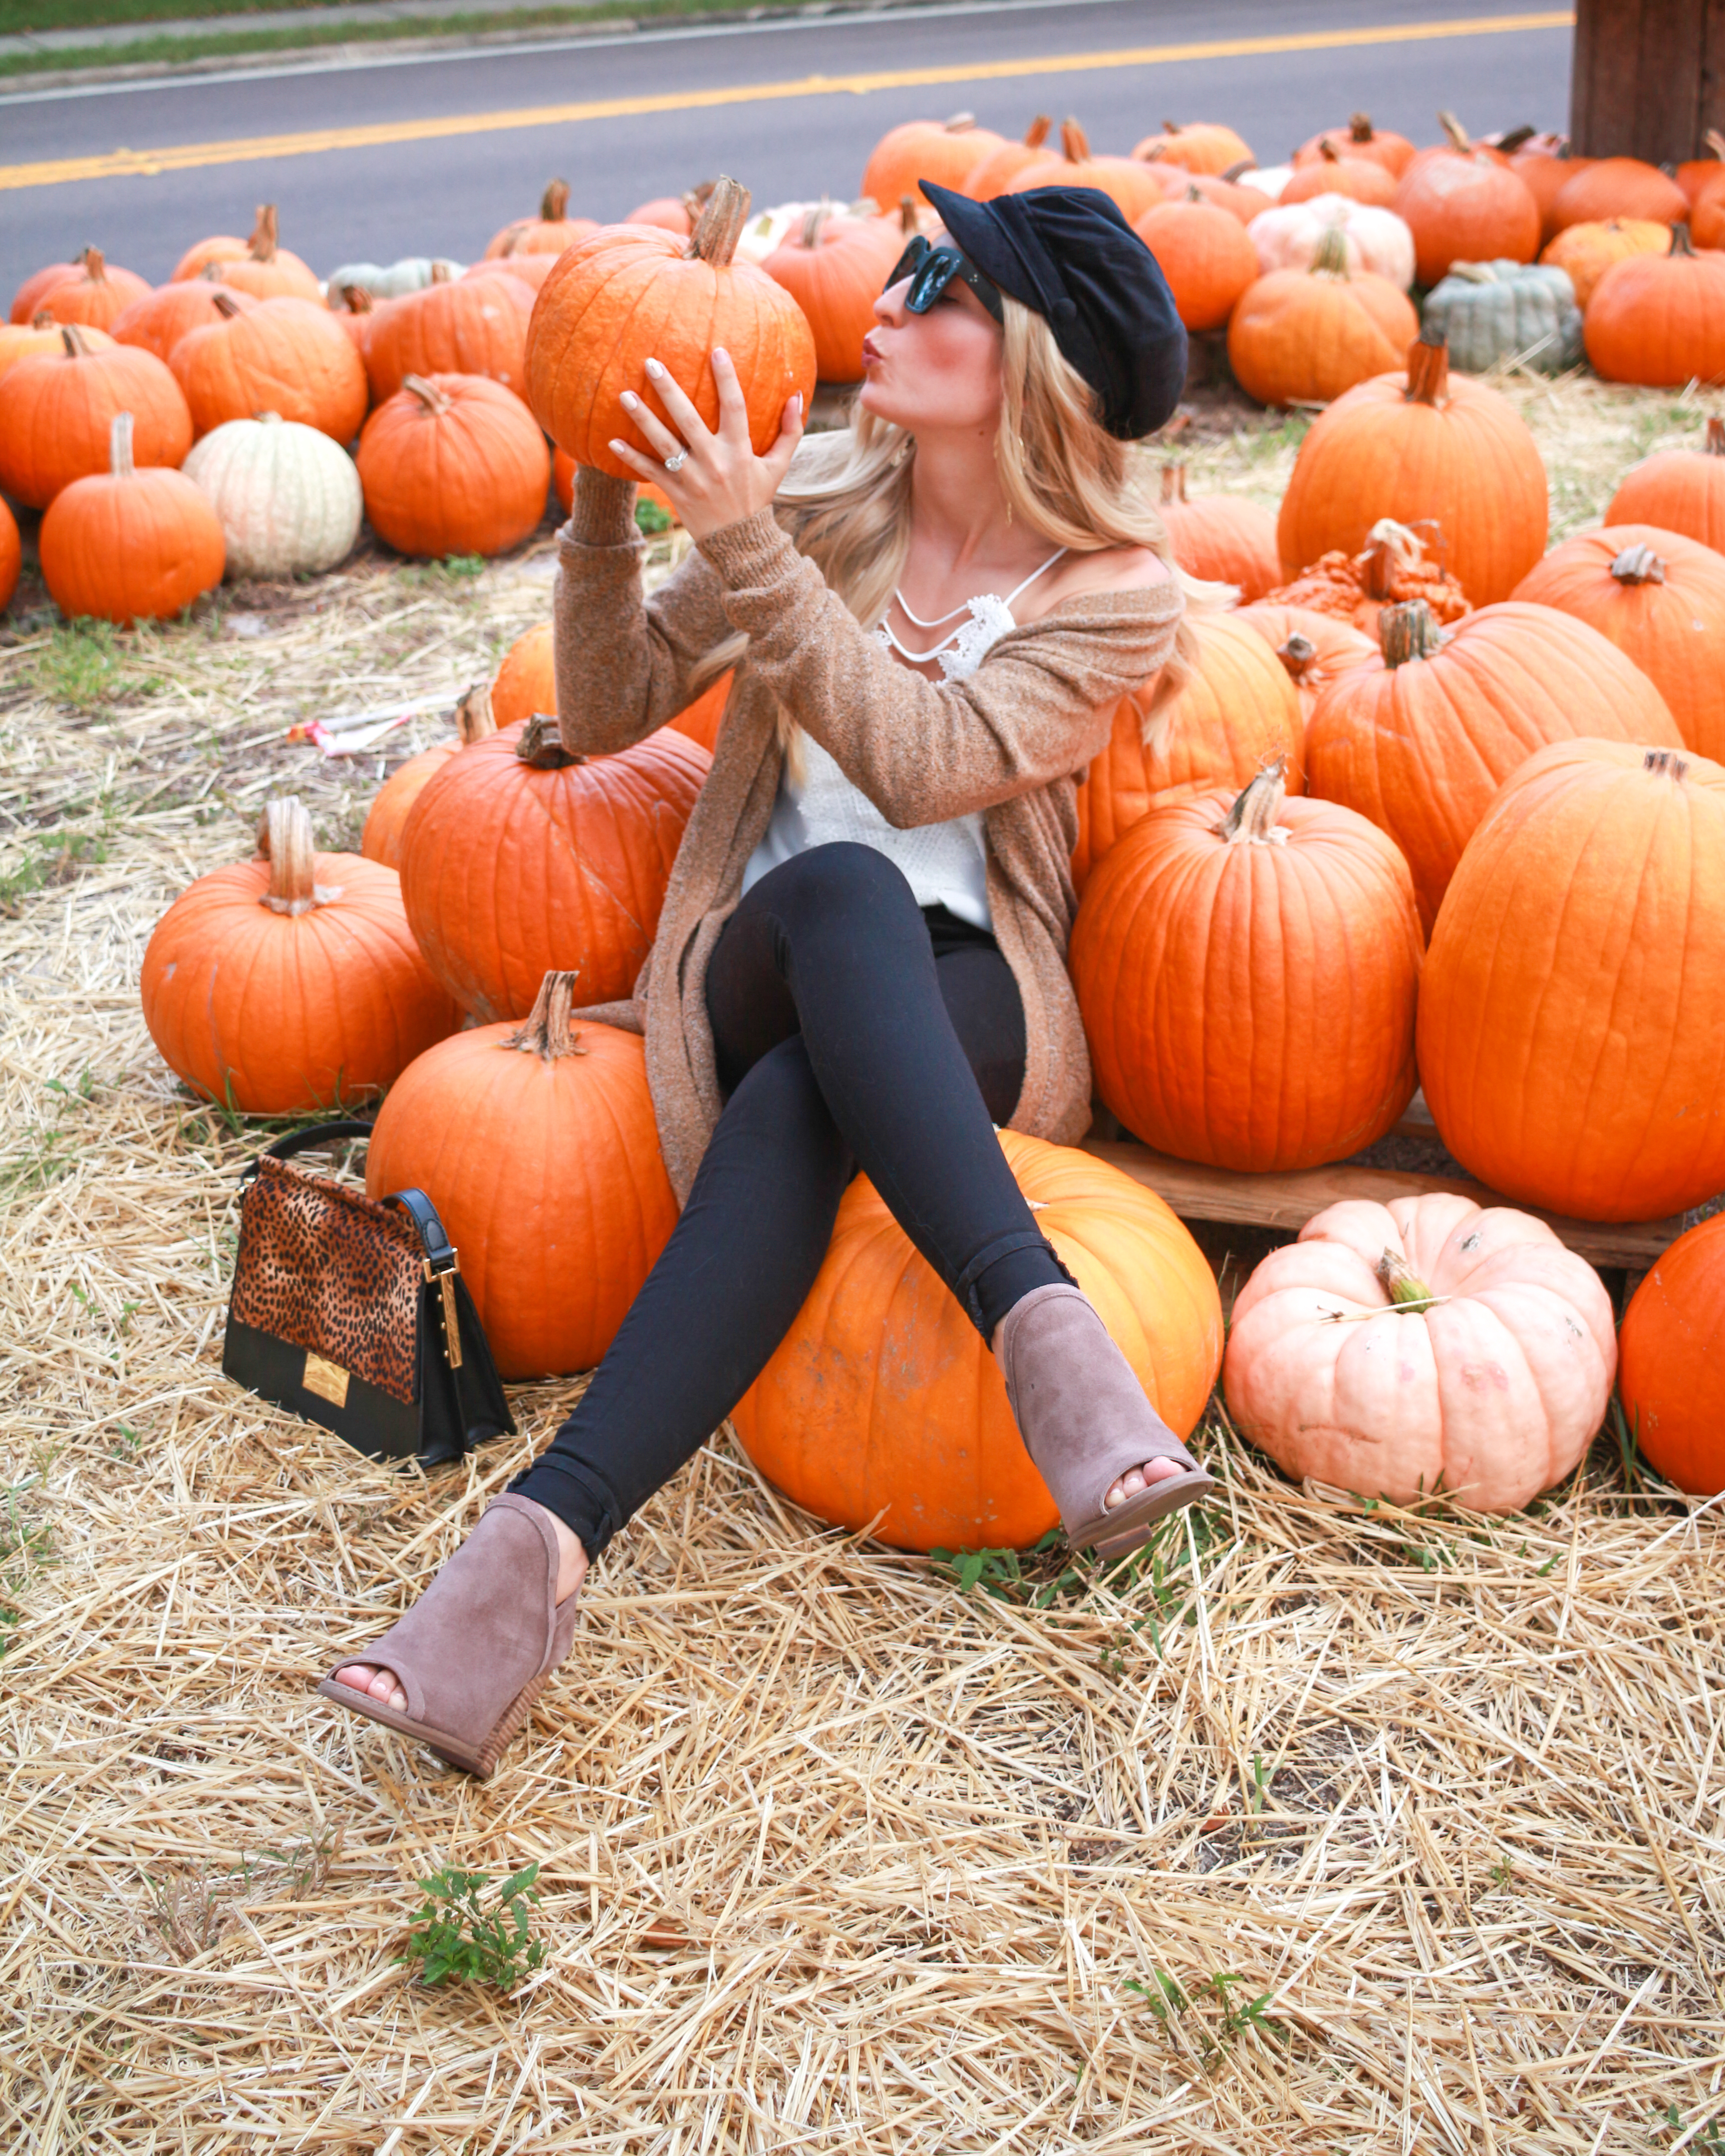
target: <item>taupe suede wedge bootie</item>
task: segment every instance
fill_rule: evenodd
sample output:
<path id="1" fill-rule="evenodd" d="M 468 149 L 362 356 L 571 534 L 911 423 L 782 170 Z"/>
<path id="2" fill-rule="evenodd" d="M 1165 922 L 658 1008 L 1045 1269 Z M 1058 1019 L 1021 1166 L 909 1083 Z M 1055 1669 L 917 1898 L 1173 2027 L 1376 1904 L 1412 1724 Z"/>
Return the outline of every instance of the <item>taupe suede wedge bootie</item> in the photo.
<path id="1" fill-rule="evenodd" d="M 993 1348 L 1004 1373 L 1012 1409 L 1027 1448 L 1059 1507 L 1065 1531 L 1074 1548 L 1094 1547 L 1103 1558 L 1117 1558 L 1145 1543 L 1161 1518 L 1213 1491 L 1216 1483 L 1160 1418 L 1094 1307 L 1076 1286 L 1055 1284 L 1034 1290 L 1015 1304 L 997 1328 Z M 1176 1460 L 1184 1471 L 1151 1483 L 1111 1510 L 1103 1502 L 1112 1483 L 1132 1469 L 1158 1458 Z"/>
<path id="2" fill-rule="evenodd" d="M 465 1542 L 441 1569 L 413 1609 L 376 1642 L 342 1658 L 337 1669 L 360 1661 L 392 1671 L 408 1704 L 401 1711 L 337 1681 L 333 1673 L 318 1685 L 321 1696 L 425 1744 L 452 1764 L 484 1779 L 490 1775 L 503 1748 L 524 1725 L 547 1679 L 568 1653 L 577 1619 L 579 1590 L 557 1604 L 558 1548 L 551 1519 L 540 1506 L 506 1493 L 493 1500 Z"/>

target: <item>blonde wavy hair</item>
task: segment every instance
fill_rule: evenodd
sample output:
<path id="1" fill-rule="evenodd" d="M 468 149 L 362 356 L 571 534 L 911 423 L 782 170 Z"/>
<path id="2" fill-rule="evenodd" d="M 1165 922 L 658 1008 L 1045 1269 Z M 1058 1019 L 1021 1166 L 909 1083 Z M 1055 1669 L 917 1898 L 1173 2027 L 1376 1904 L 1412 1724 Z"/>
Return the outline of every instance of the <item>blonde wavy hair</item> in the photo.
<path id="1" fill-rule="evenodd" d="M 1148 549 L 1170 568 L 1192 605 L 1200 610 L 1224 603 L 1227 588 L 1190 579 L 1174 563 L 1163 523 L 1147 490 L 1150 460 L 1101 428 L 1089 387 L 1060 352 L 1043 316 L 1004 295 L 1003 399 L 994 451 L 1001 489 L 1012 519 L 1077 554 L 1122 546 Z M 901 578 L 909 544 L 915 436 L 894 424 L 860 410 L 850 428 L 804 437 L 773 505 L 779 524 L 866 629 L 883 619 Z M 1189 612 L 1180 620 L 1171 658 L 1137 704 L 1146 747 L 1158 745 L 1175 701 L 1197 667 L 1198 647 Z M 730 637 L 705 656 L 695 673 L 697 686 L 706 685 L 744 655 L 747 638 Z M 781 741 L 794 771 L 800 763 L 800 729 L 782 716 Z"/>

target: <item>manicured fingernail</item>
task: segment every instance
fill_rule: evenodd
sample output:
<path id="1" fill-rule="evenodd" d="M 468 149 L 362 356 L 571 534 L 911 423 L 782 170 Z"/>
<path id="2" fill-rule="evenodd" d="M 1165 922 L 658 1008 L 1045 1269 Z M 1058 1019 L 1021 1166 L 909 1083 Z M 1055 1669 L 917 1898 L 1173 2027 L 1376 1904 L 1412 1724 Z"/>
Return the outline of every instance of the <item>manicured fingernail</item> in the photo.
<path id="1" fill-rule="evenodd" d="M 729 354 L 726 348 L 719 346 L 714 348 L 712 357 L 716 360 L 724 359 L 729 364 Z"/>
<path id="2" fill-rule="evenodd" d="M 798 393 L 793 398 L 790 403 L 799 415 L 803 408 L 803 399 L 801 393 Z"/>
<path id="3" fill-rule="evenodd" d="M 622 394 L 620 400 L 624 408 L 632 411 L 638 408 L 639 401 L 634 393 L 625 391 Z"/>
<path id="4" fill-rule="evenodd" d="M 664 376 L 665 370 L 657 360 L 650 357 L 645 361 L 645 369 L 649 377 L 658 378 Z"/>
<path id="5" fill-rule="evenodd" d="M 612 451 L 620 456 L 625 453 L 629 445 L 621 440 L 614 438 L 608 442 L 608 446 Z"/>

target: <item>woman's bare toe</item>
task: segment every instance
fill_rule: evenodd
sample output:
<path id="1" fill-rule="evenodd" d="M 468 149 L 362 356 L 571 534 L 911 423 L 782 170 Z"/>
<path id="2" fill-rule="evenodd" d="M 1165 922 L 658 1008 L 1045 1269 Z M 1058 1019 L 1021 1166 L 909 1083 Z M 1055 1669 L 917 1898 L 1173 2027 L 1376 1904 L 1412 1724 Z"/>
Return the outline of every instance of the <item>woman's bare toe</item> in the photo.
<path id="1" fill-rule="evenodd" d="M 362 1663 L 345 1666 L 335 1672 L 336 1681 L 356 1691 L 366 1693 L 397 1711 L 404 1711 L 408 1706 L 407 1697 L 389 1669 Z"/>
<path id="2" fill-rule="evenodd" d="M 1158 1458 L 1144 1463 L 1129 1471 L 1111 1485 L 1105 1498 L 1105 1509 L 1111 1510 L 1153 1482 L 1165 1480 L 1183 1471 L 1179 1463 L 1172 1460 Z"/>

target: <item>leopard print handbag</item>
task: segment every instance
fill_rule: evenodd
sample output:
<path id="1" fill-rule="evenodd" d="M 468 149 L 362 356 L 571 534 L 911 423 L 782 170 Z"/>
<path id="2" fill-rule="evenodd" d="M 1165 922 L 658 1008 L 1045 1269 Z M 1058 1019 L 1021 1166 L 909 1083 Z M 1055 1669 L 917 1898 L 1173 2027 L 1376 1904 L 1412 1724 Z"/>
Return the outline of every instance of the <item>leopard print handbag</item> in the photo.
<path id="1" fill-rule="evenodd" d="M 290 1155 L 341 1139 L 370 1136 L 368 1122 L 338 1122 L 289 1134 L 253 1160 L 243 1175 L 239 1249 L 223 1347 L 223 1371 L 243 1387 L 336 1434 L 357 1450 L 378 1459 L 417 1458 L 426 1466 L 456 1460 L 485 1439 L 516 1431 L 482 1327 L 436 1209 L 422 1191 L 401 1190 L 378 1202 L 332 1180 L 289 1166 Z"/>

